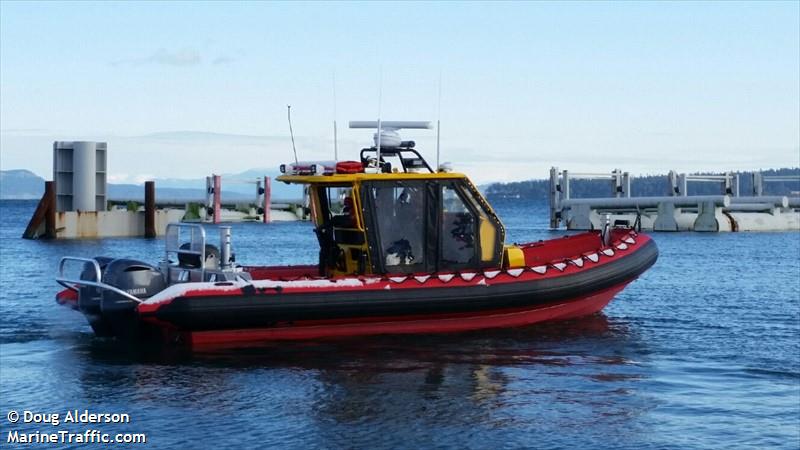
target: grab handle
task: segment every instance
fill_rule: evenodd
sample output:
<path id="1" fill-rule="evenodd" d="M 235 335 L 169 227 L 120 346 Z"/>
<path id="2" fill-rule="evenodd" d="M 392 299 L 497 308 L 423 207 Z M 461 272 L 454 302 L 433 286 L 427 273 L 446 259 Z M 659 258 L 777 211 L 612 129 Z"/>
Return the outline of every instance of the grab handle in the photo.
<path id="1" fill-rule="evenodd" d="M 80 286 L 85 286 L 94 287 L 99 289 L 111 291 L 137 303 L 142 303 L 142 300 L 116 287 L 101 282 L 102 277 L 99 263 L 95 259 L 67 256 L 61 258 L 58 268 L 58 275 L 55 280 L 61 285 L 70 290 L 77 291 Z M 69 278 L 64 275 L 65 264 L 69 261 L 73 261 L 92 264 L 95 274 L 96 281 Z"/>

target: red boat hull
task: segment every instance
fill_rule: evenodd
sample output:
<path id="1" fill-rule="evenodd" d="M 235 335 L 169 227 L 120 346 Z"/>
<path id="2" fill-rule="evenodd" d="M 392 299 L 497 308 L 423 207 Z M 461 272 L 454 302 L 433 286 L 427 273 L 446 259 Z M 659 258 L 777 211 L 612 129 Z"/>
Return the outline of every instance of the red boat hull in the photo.
<path id="1" fill-rule="evenodd" d="M 327 279 L 307 275 L 310 267 L 248 268 L 253 281 L 235 282 L 177 283 L 138 303 L 105 295 L 94 305 L 91 289 L 85 299 L 77 292 L 64 291 L 57 296 L 58 303 L 83 311 L 96 333 L 137 342 L 154 338 L 170 344 L 197 346 L 229 345 L 253 341 L 301 340 L 384 334 L 448 333 L 493 328 L 518 327 L 546 321 L 569 319 L 593 314 L 603 309 L 616 294 L 656 262 L 659 250 L 650 238 L 628 230 L 614 230 L 610 245 L 598 245 L 599 233 L 590 232 L 553 240 L 521 245 L 525 261 L 524 266 L 447 273 L 354 277 Z"/>
<path id="2" fill-rule="evenodd" d="M 264 329 L 218 330 L 180 333 L 180 336 L 172 336 L 191 346 L 212 346 L 257 341 L 294 340 L 302 340 L 384 334 L 426 334 L 459 332 L 495 328 L 518 327 L 546 321 L 571 319 L 593 314 L 602 310 L 628 283 L 627 282 L 585 297 L 541 306 L 533 309 L 521 308 L 490 311 L 484 311 L 477 315 L 469 313 L 431 317 L 414 316 L 383 318 L 372 318 L 368 321 L 312 321 L 294 323 L 292 327 Z"/>

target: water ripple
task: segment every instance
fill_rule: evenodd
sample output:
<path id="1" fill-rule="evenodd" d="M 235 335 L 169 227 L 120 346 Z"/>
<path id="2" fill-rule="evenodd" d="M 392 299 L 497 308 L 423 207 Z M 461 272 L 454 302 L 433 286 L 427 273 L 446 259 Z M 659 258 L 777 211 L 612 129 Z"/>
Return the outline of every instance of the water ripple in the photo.
<path id="1" fill-rule="evenodd" d="M 800 432 L 800 258 L 788 259 L 784 255 L 800 255 L 800 233 L 711 234 L 687 233 L 654 235 L 662 254 L 656 266 L 628 288 L 600 315 L 568 322 L 513 329 L 430 336 L 392 336 L 263 345 L 192 353 L 173 349 L 131 349 L 94 336 L 79 314 L 54 306 L 52 274 L 61 255 L 123 254 L 150 261 L 161 257 L 161 240 L 121 239 L 45 242 L 18 239 L 35 203 L 0 201 L 0 248 L 4 262 L 0 268 L 0 410 L 23 409 L 51 412 L 74 408 L 131 413 L 132 425 L 104 430 L 146 431 L 155 448 L 238 447 L 325 448 L 709 448 L 799 448 Z M 307 224 L 236 224 L 233 231 L 238 259 L 256 264 L 316 262 L 315 239 Z M 548 232 L 544 205 L 496 204 L 511 241 L 530 241 L 564 234 Z M 22 424 L 15 429 L 35 431 Z"/>

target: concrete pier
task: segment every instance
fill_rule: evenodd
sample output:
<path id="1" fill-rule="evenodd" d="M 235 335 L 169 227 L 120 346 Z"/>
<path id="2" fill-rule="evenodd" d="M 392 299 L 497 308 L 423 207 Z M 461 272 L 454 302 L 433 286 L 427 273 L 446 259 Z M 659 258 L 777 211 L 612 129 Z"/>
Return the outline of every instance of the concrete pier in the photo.
<path id="1" fill-rule="evenodd" d="M 224 204 L 222 198 L 222 177 L 216 174 L 206 178 L 206 198 L 194 200 L 157 200 L 154 181 L 145 182 L 142 197 L 131 199 L 109 199 L 107 195 L 107 144 L 102 142 L 74 141 L 56 141 L 53 145 L 53 181 L 45 182 L 45 191 L 22 237 L 28 239 L 48 238 L 53 239 L 120 237 L 157 237 L 165 234 L 168 223 L 184 221 L 194 221 L 214 223 L 252 221 L 262 222 L 307 220 L 309 213 L 304 200 L 277 202 L 271 198 L 270 177 L 244 182 L 256 184 L 256 189 L 252 201 Z"/>
<path id="2" fill-rule="evenodd" d="M 739 197 L 739 175 L 732 173 L 720 175 L 693 175 L 681 174 L 671 171 L 667 177 L 668 195 L 653 197 L 630 197 L 631 176 L 617 169 L 609 173 L 573 173 L 553 167 L 550 172 L 550 184 L 549 195 L 551 228 L 558 228 L 562 223 L 570 230 L 602 229 L 607 215 L 613 225 L 630 226 L 652 231 L 692 231 L 715 232 L 800 230 L 800 197 L 774 196 L 763 196 L 763 183 L 773 181 L 800 181 L 800 177 L 776 177 L 754 176 L 753 193 L 758 194 L 751 197 Z M 610 180 L 610 196 L 603 198 L 571 198 L 570 193 L 570 181 L 577 178 L 600 180 Z M 721 195 L 686 196 L 689 182 L 707 182 L 720 184 Z"/>

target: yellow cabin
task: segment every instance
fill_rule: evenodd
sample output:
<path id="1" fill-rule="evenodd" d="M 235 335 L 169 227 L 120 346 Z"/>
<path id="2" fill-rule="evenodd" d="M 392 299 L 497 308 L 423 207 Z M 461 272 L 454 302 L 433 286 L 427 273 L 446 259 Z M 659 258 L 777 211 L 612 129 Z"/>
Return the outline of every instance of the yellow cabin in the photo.
<path id="1" fill-rule="evenodd" d="M 320 246 L 320 275 L 330 277 L 350 275 L 427 273 L 475 270 L 503 265 L 505 231 L 501 222 L 475 186 L 464 174 L 434 171 L 413 147 L 414 143 L 402 141 L 403 146 L 386 148 L 382 145 L 380 153 L 373 147 L 361 150 L 361 162 L 301 163 L 281 166 L 282 175 L 278 177 L 278 181 L 307 185 L 311 214 Z"/>

